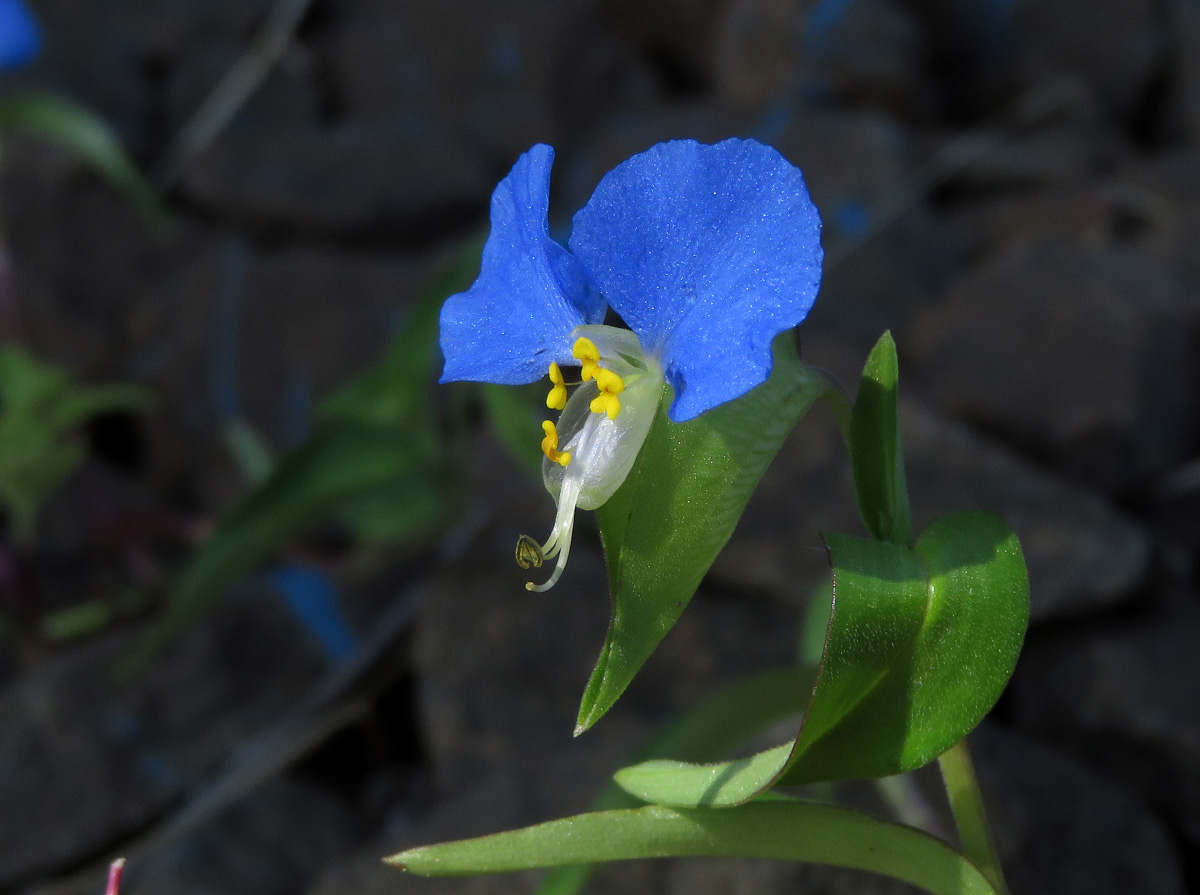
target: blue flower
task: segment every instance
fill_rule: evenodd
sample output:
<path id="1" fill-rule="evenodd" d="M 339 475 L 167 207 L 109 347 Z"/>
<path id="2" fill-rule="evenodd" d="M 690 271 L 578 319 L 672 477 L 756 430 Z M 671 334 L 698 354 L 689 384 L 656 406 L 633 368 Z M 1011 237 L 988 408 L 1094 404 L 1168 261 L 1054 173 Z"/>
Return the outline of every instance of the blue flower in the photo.
<path id="1" fill-rule="evenodd" d="M 605 176 L 586 205 L 575 216 L 568 251 L 549 237 L 547 214 L 553 149 L 539 144 L 522 156 L 491 197 L 491 232 L 484 249 L 480 276 L 468 291 L 449 297 L 441 312 L 442 381 L 466 380 L 510 384 L 531 383 L 549 374 L 552 387 L 546 406 L 563 411 L 558 424 L 543 423 L 544 479 L 560 510 L 551 537 L 543 546 L 523 536 L 517 559 L 526 567 L 559 556 L 554 575 L 539 591 L 558 581 L 569 550 L 574 510 L 600 507 L 626 478 L 656 413 L 665 381 L 674 389 L 668 419 L 681 424 L 760 385 L 771 374 L 773 337 L 803 321 L 816 298 L 821 272 L 820 221 L 800 173 L 775 150 L 751 140 L 728 140 L 715 145 L 672 140 L 624 161 Z M 561 366 L 581 366 L 581 379 L 569 402 Z M 602 325 L 610 306 L 630 329 Z"/>
<path id="2" fill-rule="evenodd" d="M 40 52 L 42 44 L 42 35 L 40 27 L 28 8 L 21 0 L 0 0 L 0 70 L 11 70 L 21 68 L 34 60 Z"/>

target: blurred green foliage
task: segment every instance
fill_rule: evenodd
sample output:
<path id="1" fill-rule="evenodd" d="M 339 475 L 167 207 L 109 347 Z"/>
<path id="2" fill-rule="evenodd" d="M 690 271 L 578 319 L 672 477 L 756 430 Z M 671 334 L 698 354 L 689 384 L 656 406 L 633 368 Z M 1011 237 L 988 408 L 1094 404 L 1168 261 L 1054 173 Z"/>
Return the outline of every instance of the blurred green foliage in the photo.
<path id="1" fill-rule="evenodd" d="M 81 465 L 87 450 L 79 436 L 78 427 L 93 417 L 114 411 L 143 409 L 149 402 L 149 394 L 141 387 L 130 385 L 80 386 L 64 370 L 41 361 L 15 345 L 0 346 L 0 502 L 11 527 L 12 536 L 19 545 L 30 545 L 35 537 L 38 510 L 47 496 Z"/>

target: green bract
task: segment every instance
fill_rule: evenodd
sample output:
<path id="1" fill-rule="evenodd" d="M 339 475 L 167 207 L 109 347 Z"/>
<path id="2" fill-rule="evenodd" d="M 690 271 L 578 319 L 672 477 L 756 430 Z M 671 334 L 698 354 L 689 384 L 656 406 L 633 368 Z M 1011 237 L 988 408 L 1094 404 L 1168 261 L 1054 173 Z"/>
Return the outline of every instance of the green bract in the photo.
<path id="1" fill-rule="evenodd" d="M 666 388 L 658 414 L 626 482 L 597 513 L 608 567 L 613 605 L 608 634 L 580 707 L 577 734 L 591 726 L 614 704 L 649 655 L 676 622 L 734 528 L 752 492 L 788 433 L 828 385 L 799 361 L 789 333 L 776 339 L 774 371 L 768 381 L 737 401 L 727 403 L 683 424 L 669 422 L 665 413 L 672 396 Z"/>
<path id="2" fill-rule="evenodd" d="M 834 569 L 834 605 L 820 670 L 796 740 L 747 758 L 710 766 L 656 760 L 622 770 L 615 777 L 624 789 L 644 801 L 681 806 L 724 806 L 744 803 L 773 785 L 898 774 L 925 764 L 957 742 L 975 726 L 1000 695 L 1016 663 L 1028 617 L 1028 585 L 1022 555 L 1015 536 L 997 516 L 966 511 L 940 519 L 919 538 L 914 549 L 839 535 L 825 535 Z"/>

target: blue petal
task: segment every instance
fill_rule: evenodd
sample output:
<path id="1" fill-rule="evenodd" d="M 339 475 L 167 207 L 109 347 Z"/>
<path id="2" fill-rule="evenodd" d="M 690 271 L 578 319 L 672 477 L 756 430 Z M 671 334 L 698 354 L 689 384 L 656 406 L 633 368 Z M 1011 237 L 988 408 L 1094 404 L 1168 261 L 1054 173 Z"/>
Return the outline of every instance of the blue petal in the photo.
<path id="1" fill-rule="evenodd" d="M 645 349 L 657 355 L 676 394 L 669 417 L 680 423 L 748 391 L 766 379 L 772 367 L 771 342 L 777 334 L 802 322 L 816 298 L 821 272 L 820 220 L 800 173 L 775 150 L 751 140 L 730 140 L 711 146 L 689 141 L 663 143 L 622 163 L 604 177 L 586 206 L 575 217 L 570 246 L 606 299 L 639 336 Z"/>
<path id="2" fill-rule="evenodd" d="M 549 362 L 572 362 L 570 332 L 576 325 L 602 322 L 607 307 L 599 294 L 592 288 L 576 259 L 549 237 L 547 216 L 550 173 L 553 160 L 553 148 L 539 144 L 520 157 L 508 176 L 495 188 L 491 204 L 491 232 L 484 247 L 480 275 L 469 291 L 451 296 L 443 306 L 440 319 L 440 343 L 446 361 L 440 382 L 463 380 L 511 384 L 529 383 L 545 376 Z"/>
<path id="3" fill-rule="evenodd" d="M 0 0 L 0 70 L 10 70 L 19 68 L 33 61 L 40 52 L 42 44 L 42 35 L 40 27 L 25 4 L 19 0 Z"/>

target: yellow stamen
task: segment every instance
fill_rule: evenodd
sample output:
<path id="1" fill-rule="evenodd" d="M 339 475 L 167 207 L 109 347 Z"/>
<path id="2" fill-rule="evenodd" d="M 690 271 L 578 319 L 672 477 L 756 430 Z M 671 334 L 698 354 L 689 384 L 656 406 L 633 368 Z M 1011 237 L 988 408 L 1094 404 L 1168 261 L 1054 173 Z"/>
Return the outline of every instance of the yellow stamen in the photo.
<path id="1" fill-rule="evenodd" d="M 559 441 L 555 425 L 552 421 L 543 421 L 542 426 L 545 436 L 542 441 L 541 446 L 543 453 L 551 462 L 555 462 L 564 467 L 569 464 L 571 457 L 571 452 L 561 452 L 557 450 Z"/>
<path id="2" fill-rule="evenodd" d="M 552 383 L 552 387 L 546 399 L 546 406 L 550 409 L 561 411 L 565 406 L 567 399 L 567 391 L 561 371 L 556 363 L 552 362 L 549 365 L 549 377 Z"/>
<path id="3" fill-rule="evenodd" d="M 596 377 L 599 368 L 600 354 L 596 344 L 586 337 L 579 337 L 573 347 L 572 356 L 582 362 L 581 381 L 588 381 Z"/>
<path id="4" fill-rule="evenodd" d="M 599 368 L 596 377 L 596 383 L 601 393 L 590 403 L 590 408 L 593 413 L 605 413 L 611 421 L 616 419 L 621 407 L 620 399 L 616 396 L 625 390 L 625 383 L 619 375 L 607 369 Z"/>

